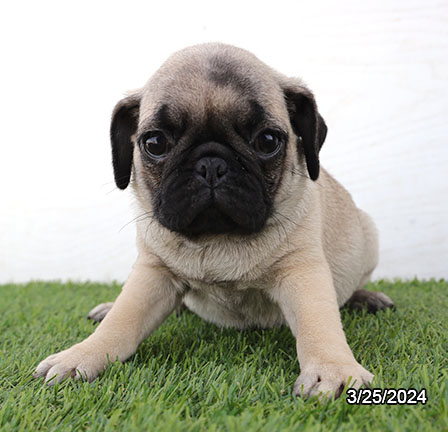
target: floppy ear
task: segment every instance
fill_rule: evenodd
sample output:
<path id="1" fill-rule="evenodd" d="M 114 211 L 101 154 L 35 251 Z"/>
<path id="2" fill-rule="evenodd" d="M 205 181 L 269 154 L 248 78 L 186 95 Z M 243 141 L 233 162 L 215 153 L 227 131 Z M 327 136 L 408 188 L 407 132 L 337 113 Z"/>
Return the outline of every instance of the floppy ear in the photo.
<path id="1" fill-rule="evenodd" d="M 284 85 L 283 89 L 292 127 L 296 135 L 302 138 L 302 144 L 305 156 L 308 172 L 312 180 L 317 180 L 319 173 L 319 152 L 325 140 L 327 133 L 327 127 L 324 120 L 318 112 L 316 103 L 313 94 L 306 88 L 298 84 L 290 84 L 285 86 Z"/>
<path id="2" fill-rule="evenodd" d="M 118 102 L 113 111 L 110 132 L 112 151 L 112 157 L 115 181 L 118 188 L 125 189 L 130 182 L 133 156 L 133 146 L 132 137 L 137 129 L 139 115 L 140 99 L 140 95 L 136 93 L 125 98 Z"/>

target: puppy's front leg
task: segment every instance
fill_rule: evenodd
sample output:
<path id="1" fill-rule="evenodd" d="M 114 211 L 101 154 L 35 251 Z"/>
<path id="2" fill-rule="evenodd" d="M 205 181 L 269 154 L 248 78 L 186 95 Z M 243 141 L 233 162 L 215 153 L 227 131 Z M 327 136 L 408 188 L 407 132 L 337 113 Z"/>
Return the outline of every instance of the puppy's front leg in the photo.
<path id="1" fill-rule="evenodd" d="M 167 270 L 140 257 L 134 266 L 130 276 L 110 311 L 92 335 L 83 341 L 66 350 L 50 356 L 37 366 L 34 377 L 45 377 L 45 381 L 51 384 L 61 381 L 68 376 L 86 379 L 90 381 L 106 368 L 108 361 L 123 361 L 133 355 L 141 341 L 157 328 L 163 321 L 180 303 L 182 295 L 182 287 Z"/>
<path id="2" fill-rule="evenodd" d="M 350 387 L 357 387 L 369 383 L 374 376 L 362 367 L 355 359 L 347 343 L 340 318 L 335 289 L 333 285 L 331 273 L 325 258 L 313 263 L 294 263 L 288 272 L 282 274 L 282 279 L 277 283 L 272 292 L 272 296 L 279 305 L 296 339 L 298 357 L 301 369 L 301 373 L 294 386 L 295 395 L 310 396 L 318 395 L 325 396 L 339 396 L 351 376 Z"/>

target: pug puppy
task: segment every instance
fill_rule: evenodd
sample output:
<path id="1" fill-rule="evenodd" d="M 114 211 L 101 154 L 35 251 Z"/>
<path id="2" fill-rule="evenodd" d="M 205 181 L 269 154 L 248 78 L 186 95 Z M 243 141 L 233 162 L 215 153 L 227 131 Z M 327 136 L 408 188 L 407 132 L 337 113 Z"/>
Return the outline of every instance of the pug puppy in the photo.
<path id="1" fill-rule="evenodd" d="M 118 102 L 113 113 L 111 127 L 112 156 L 116 184 L 121 190 L 131 184 L 137 204 L 137 238 L 138 256 L 128 279 L 115 302 L 100 305 L 91 311 L 90 317 L 101 322 L 92 335 L 68 349 L 50 356 L 39 364 L 34 375 L 51 384 L 70 377 L 92 380 L 105 369 L 109 361 L 124 361 L 134 354 L 139 344 L 182 304 L 211 323 L 243 329 L 251 327 L 265 328 L 287 324 L 296 338 L 300 373 L 294 387 L 294 394 L 305 396 L 321 395 L 339 396 L 346 385 L 357 387 L 370 382 L 374 376 L 357 362 L 347 343 L 340 320 L 339 307 L 347 303 L 355 307 L 367 306 L 372 311 L 393 306 L 392 301 L 384 294 L 362 290 L 378 262 L 377 232 L 369 216 L 355 206 L 349 193 L 319 165 L 319 153 L 327 134 L 327 127 L 317 108 L 313 94 L 299 79 L 289 78 L 270 68 L 249 52 L 229 45 L 210 43 L 187 48 L 172 55 L 143 87 Z"/>

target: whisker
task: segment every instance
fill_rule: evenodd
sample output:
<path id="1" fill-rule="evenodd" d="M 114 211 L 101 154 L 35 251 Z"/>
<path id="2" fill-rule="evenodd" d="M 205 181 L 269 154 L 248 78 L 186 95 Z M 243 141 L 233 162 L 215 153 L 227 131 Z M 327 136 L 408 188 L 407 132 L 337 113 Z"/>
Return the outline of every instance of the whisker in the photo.
<path id="1" fill-rule="evenodd" d="M 113 189 L 105 193 L 108 195 L 117 190 L 119 190 L 119 188 L 118 187 L 114 187 Z"/>
<path id="2" fill-rule="evenodd" d="M 305 178 L 311 181 L 320 187 L 323 187 L 323 185 L 319 183 L 313 182 L 309 176 L 309 175 L 306 174 L 294 168 L 293 167 L 290 171 L 291 174 L 294 175 L 300 176 Z"/>
<path id="3" fill-rule="evenodd" d="M 297 170 L 293 168 L 290 170 L 291 174 L 300 176 L 305 178 L 310 179 L 310 177 L 302 172 Z"/>
<path id="4" fill-rule="evenodd" d="M 152 222 L 153 217 L 153 213 L 151 212 L 146 212 L 134 218 L 121 227 L 119 231 L 120 232 L 127 226 L 132 223 L 132 222 L 137 221 L 139 222 L 147 219 L 151 219 Z"/>
<path id="5" fill-rule="evenodd" d="M 284 218 L 286 220 L 291 223 L 295 226 L 299 228 L 304 229 L 311 231 L 311 229 L 299 224 L 298 222 L 293 220 L 289 217 L 283 214 L 276 210 L 275 209 L 275 214 L 279 216 Z"/>
<path id="6" fill-rule="evenodd" d="M 152 216 L 149 221 L 149 222 L 146 227 L 145 234 L 144 239 L 145 237 L 145 244 L 147 241 L 147 237 L 148 231 L 151 225 L 155 220 Z"/>
<path id="7" fill-rule="evenodd" d="M 275 214 L 271 214 L 272 218 L 279 224 L 283 231 L 285 235 L 285 237 L 288 243 L 288 248 L 290 247 L 288 234 L 287 233 L 286 229 L 283 224 L 277 217 Z M 282 240 L 279 231 L 278 233 L 279 243 Z"/>

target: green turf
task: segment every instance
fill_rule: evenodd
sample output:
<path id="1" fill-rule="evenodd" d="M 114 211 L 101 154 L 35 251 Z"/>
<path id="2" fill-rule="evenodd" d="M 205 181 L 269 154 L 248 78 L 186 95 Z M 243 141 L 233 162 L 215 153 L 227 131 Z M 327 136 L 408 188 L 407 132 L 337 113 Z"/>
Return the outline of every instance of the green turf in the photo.
<path id="1" fill-rule="evenodd" d="M 240 331 L 216 328 L 187 311 L 178 317 L 172 315 L 157 332 L 140 346 L 136 355 L 124 364 L 114 364 L 98 379 L 91 383 L 67 381 L 51 388 L 30 377 L 39 360 L 82 339 L 92 332 L 94 325 L 86 319 L 86 312 L 98 303 L 113 300 L 119 291 L 120 286 L 90 283 L 82 284 L 38 283 L 0 286 L 0 431 L 75 430 L 226 431 L 280 431 L 284 430 L 343 431 L 363 430 L 372 431 L 405 430 L 413 431 L 448 430 L 448 282 L 430 281 L 393 282 L 381 281 L 368 288 L 387 292 L 395 301 L 398 308 L 374 315 L 343 310 L 342 315 L 347 337 L 357 359 L 376 375 L 374 386 L 384 387 L 428 389 L 428 403 L 423 406 L 349 406 L 344 397 L 322 405 L 314 401 L 306 401 L 292 397 L 291 388 L 299 372 L 293 339 L 288 329 Z"/>

